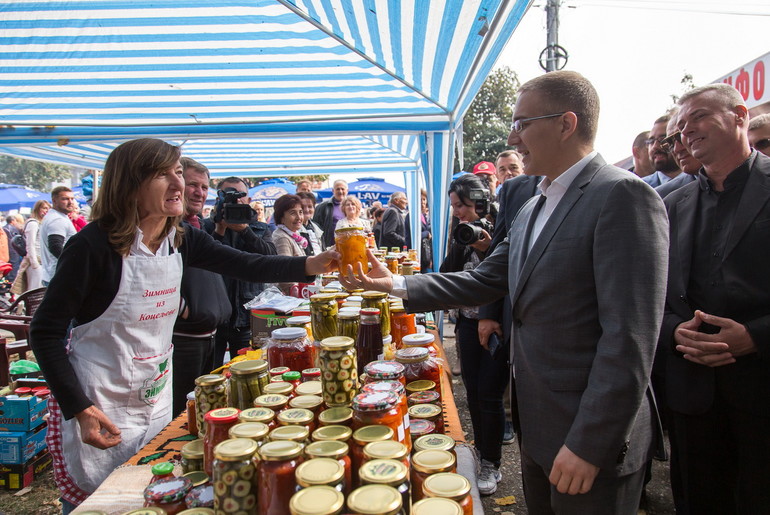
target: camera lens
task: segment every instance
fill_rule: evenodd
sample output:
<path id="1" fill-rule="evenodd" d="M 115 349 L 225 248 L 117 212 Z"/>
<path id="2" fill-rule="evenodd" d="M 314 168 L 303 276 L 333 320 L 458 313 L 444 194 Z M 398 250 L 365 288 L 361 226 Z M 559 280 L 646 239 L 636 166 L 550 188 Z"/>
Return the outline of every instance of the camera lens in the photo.
<path id="1" fill-rule="evenodd" d="M 455 229 L 453 234 L 455 241 L 462 245 L 471 245 L 480 239 L 481 235 L 481 228 L 471 224 L 461 223 Z"/>

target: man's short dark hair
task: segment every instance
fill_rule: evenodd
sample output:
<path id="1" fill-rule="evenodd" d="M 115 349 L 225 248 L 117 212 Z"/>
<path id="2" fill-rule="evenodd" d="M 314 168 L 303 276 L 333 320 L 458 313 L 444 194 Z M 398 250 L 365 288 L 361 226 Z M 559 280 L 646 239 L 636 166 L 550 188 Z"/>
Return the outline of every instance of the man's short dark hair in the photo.
<path id="1" fill-rule="evenodd" d="M 749 124 L 749 131 L 758 129 L 768 125 L 770 125 L 770 113 L 764 113 L 766 114 L 759 115 L 751 118 Z"/>
<path id="2" fill-rule="evenodd" d="M 210 173 L 208 168 L 204 165 L 188 157 L 184 156 L 180 158 L 180 163 L 184 172 L 188 169 L 192 169 L 199 173 L 204 173 L 210 181 Z"/>
<path id="3" fill-rule="evenodd" d="M 600 105 L 598 94 L 590 81 L 577 72 L 569 71 L 553 71 L 532 79 L 521 86 L 518 91 L 519 95 L 528 92 L 537 93 L 542 96 L 544 114 L 554 114 L 560 112 L 574 112 L 578 117 L 576 134 L 585 142 L 593 143 L 597 134 Z"/>
<path id="4" fill-rule="evenodd" d="M 632 148 L 646 148 L 646 141 L 650 136 L 650 131 L 643 131 L 636 136 L 633 142 Z"/>
<path id="5" fill-rule="evenodd" d="M 303 199 L 312 200 L 314 203 L 317 202 L 316 196 L 312 193 L 311 192 L 301 191 L 302 192 L 297 192 L 296 195 L 297 196 L 301 199 Z"/>
<path id="6" fill-rule="evenodd" d="M 54 200 L 62 193 L 65 192 L 72 192 L 72 191 L 69 187 L 65 186 L 58 186 L 54 188 L 53 188 L 51 192 L 51 199 Z"/>
<path id="7" fill-rule="evenodd" d="M 241 183 L 246 186 L 247 190 L 251 187 L 247 181 L 242 178 L 234 176 L 231 176 L 221 180 L 217 185 L 216 188 L 218 190 L 222 189 L 225 184 L 232 183 Z"/>

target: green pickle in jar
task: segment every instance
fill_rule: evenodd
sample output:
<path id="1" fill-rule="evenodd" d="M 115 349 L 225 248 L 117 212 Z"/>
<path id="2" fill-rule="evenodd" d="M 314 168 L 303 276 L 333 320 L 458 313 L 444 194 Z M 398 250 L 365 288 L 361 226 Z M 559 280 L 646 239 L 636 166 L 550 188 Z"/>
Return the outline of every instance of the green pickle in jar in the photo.
<path id="1" fill-rule="evenodd" d="M 319 341 L 337 335 L 338 305 L 335 294 L 329 293 L 327 294 L 315 294 L 310 297 L 311 323 L 314 338 Z"/>
<path id="2" fill-rule="evenodd" d="M 380 317 L 381 333 L 383 337 L 390 335 L 391 330 L 390 317 L 390 307 L 387 293 L 372 291 L 366 291 L 361 294 L 362 299 L 361 308 L 375 308 L 380 310 Z"/>
<path id="3" fill-rule="evenodd" d="M 346 336 L 355 339 L 358 334 L 360 319 L 359 312 L 342 310 L 338 313 L 337 328 L 337 334 L 340 336 Z"/>
<path id="4" fill-rule="evenodd" d="M 257 443 L 250 439 L 237 438 L 223 441 L 214 449 L 215 457 L 212 472 L 215 498 L 214 502 L 216 513 L 252 512 L 255 508 L 257 499 L 254 481 L 256 470 L 252 459 L 258 447 Z"/>
<path id="5" fill-rule="evenodd" d="M 321 341 L 320 363 L 323 393 L 323 399 L 328 407 L 340 407 L 349 406 L 357 393 L 358 386 L 357 365 L 357 358 L 353 338 L 340 336 L 325 339 Z"/>
<path id="6" fill-rule="evenodd" d="M 254 399 L 264 393 L 264 388 L 269 383 L 268 364 L 265 360 L 248 360 L 232 364 L 229 369 L 231 373 L 230 384 L 230 406 L 243 410 L 252 407 Z"/>
<path id="7" fill-rule="evenodd" d="M 204 418 L 205 414 L 212 410 L 227 407 L 227 394 L 226 379 L 223 375 L 217 374 L 210 374 L 198 377 L 195 381 L 196 385 L 194 391 L 195 397 L 196 420 L 198 428 L 198 437 L 202 439 L 205 435 L 206 429 Z"/>

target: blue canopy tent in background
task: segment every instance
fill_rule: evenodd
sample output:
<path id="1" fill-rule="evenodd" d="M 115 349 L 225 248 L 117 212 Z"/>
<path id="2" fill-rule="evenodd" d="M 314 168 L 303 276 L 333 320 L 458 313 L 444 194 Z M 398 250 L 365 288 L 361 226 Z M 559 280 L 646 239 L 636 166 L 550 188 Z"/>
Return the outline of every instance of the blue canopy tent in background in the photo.
<path id="1" fill-rule="evenodd" d="M 362 203 L 366 208 L 376 201 L 380 201 L 386 206 L 392 194 L 398 191 L 403 192 L 407 192 L 404 188 L 387 182 L 383 179 L 375 177 L 361 177 L 356 181 L 348 183 L 349 195 L 355 195 Z M 331 187 L 326 189 L 318 190 L 315 193 L 322 201 L 332 197 L 333 191 Z"/>
<path id="2" fill-rule="evenodd" d="M 8 184 L 0 183 L 0 211 L 20 210 L 22 207 L 31 209 L 38 200 L 46 200 L 50 202 L 50 195 L 33 190 L 20 185 Z"/>
<path id="3" fill-rule="evenodd" d="M 55 2 L 5 2 L 0 5 L 0 154 L 100 169 L 109 151 L 120 142 L 139 137 L 157 137 L 182 146 L 184 154 L 207 165 L 215 177 L 240 174 L 265 177 L 349 172 L 361 176 L 386 171 L 404 172 L 411 211 L 418 211 L 420 174 L 427 186 L 433 218 L 435 256 L 443 255 L 448 215 L 446 191 L 451 178 L 455 145 L 462 140 L 462 118 L 532 0 L 133 0 L 63 0 Z"/>
<path id="4" fill-rule="evenodd" d="M 256 186 L 249 189 L 249 194 L 252 201 L 261 201 L 266 208 L 271 208 L 279 197 L 288 194 L 294 194 L 296 191 L 296 185 L 287 179 L 281 178 L 269 179 Z"/>

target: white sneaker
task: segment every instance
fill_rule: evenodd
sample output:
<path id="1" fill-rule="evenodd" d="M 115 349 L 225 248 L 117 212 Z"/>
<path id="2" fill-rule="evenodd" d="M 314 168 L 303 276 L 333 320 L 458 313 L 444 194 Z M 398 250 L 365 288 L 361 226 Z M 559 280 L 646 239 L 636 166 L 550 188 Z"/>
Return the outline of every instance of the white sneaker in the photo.
<path id="1" fill-rule="evenodd" d="M 490 462 L 482 459 L 479 474 L 478 472 L 477 483 L 478 489 L 481 495 L 490 495 L 496 492 L 498 483 L 502 480 L 502 475 L 498 468 L 496 467 Z"/>

